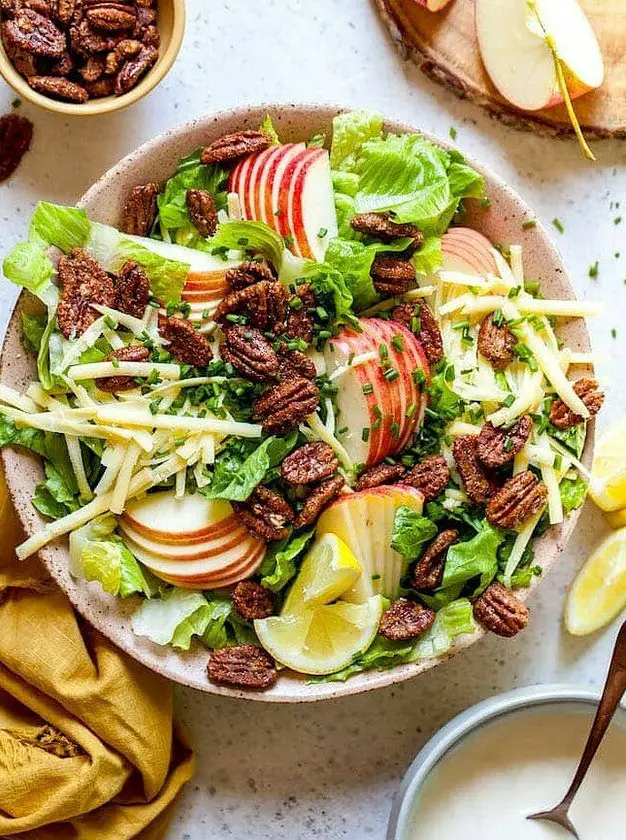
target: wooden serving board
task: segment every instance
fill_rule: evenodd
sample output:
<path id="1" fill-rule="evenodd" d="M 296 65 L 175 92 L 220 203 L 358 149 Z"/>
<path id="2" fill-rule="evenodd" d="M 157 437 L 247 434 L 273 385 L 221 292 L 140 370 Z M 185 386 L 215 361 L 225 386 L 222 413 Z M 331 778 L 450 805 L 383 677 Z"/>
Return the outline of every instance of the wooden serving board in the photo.
<path id="1" fill-rule="evenodd" d="M 564 106 L 533 112 L 521 111 L 503 99 L 491 82 L 482 64 L 479 51 L 474 18 L 475 0 L 455 0 L 441 12 L 433 13 L 420 6 L 413 0 L 374 0 L 394 40 L 404 57 L 413 60 L 427 76 L 443 85 L 460 97 L 472 100 L 492 114 L 513 127 L 559 136 L 572 133 Z M 604 58 L 606 71 L 604 85 L 599 89 L 575 100 L 575 106 L 581 124 L 587 136 L 626 138 L 626 0 L 580 0 L 598 37 Z"/>

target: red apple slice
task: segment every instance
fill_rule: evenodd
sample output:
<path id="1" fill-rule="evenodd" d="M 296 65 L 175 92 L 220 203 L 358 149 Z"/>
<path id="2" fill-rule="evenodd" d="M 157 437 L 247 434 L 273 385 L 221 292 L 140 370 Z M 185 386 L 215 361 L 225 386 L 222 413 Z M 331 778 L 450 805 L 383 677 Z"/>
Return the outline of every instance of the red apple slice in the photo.
<path id="1" fill-rule="evenodd" d="M 481 276 L 491 273 L 497 275 L 497 267 L 493 253 L 493 246 L 485 236 L 469 228 L 455 227 L 448 230 L 442 238 L 443 268 L 446 270 Z"/>
<path id="2" fill-rule="evenodd" d="M 408 372 L 405 365 L 404 353 L 395 348 L 393 342 L 394 332 L 387 320 L 373 319 L 361 319 L 360 323 L 366 333 L 370 335 L 375 345 L 379 348 L 386 348 L 388 366 L 386 371 L 382 371 L 383 375 L 392 375 L 395 370 L 396 378 L 391 381 L 387 380 L 389 385 L 390 399 L 384 415 L 388 423 L 389 433 L 386 443 L 384 454 L 379 453 L 380 459 L 394 454 L 401 449 L 400 445 L 405 436 L 405 430 L 408 424 L 406 413 L 412 398 L 412 388 L 410 383 L 406 381 L 408 377 Z"/>
<path id="3" fill-rule="evenodd" d="M 139 533 L 158 542 L 169 542 L 191 540 L 198 538 L 207 538 L 213 533 L 231 529 L 237 522 L 232 506 L 224 500 L 208 500 L 199 493 L 186 495 L 181 499 L 176 499 L 174 491 L 168 490 L 149 494 L 142 498 L 130 500 L 121 518 L 128 525 Z"/>
<path id="4" fill-rule="evenodd" d="M 338 235 L 329 155 L 325 149 L 307 149 L 302 155 L 301 163 L 294 171 L 290 187 L 289 208 L 289 223 L 292 235 L 297 243 L 296 253 L 306 258 L 322 261 L 329 241 Z"/>
<path id="5" fill-rule="evenodd" d="M 184 588 L 201 589 L 217 589 L 225 587 L 252 576 L 258 569 L 262 562 L 265 555 L 265 546 L 259 545 L 252 551 L 237 566 L 232 566 L 223 573 L 218 574 L 204 571 L 205 561 L 194 561 L 195 565 L 183 564 L 179 562 L 159 563 L 159 568 L 151 568 L 152 572 L 161 579 Z M 149 563 L 157 565 L 152 558 L 144 554 L 144 558 L 139 558 L 150 569 Z"/>
<path id="6" fill-rule="evenodd" d="M 229 525 L 217 530 L 208 537 L 197 537 L 190 540 L 176 540 L 172 542 L 165 542 L 161 540 L 155 540 L 138 532 L 120 518 L 118 525 L 121 532 L 139 546 L 164 558 L 179 559 L 190 559 L 214 556 L 235 548 L 249 535 L 244 525 L 228 517 Z"/>
<path id="7" fill-rule="evenodd" d="M 161 546 L 155 546 L 154 551 L 144 548 L 126 536 L 125 539 L 129 547 L 139 560 L 154 571 L 159 572 L 182 574 L 192 574 L 199 568 L 204 576 L 211 575 L 216 578 L 220 578 L 237 570 L 245 561 L 251 557 L 262 544 L 250 535 L 240 540 L 235 549 L 229 549 L 220 554 L 212 554 L 204 556 L 174 557 L 163 554 Z"/>
<path id="8" fill-rule="evenodd" d="M 249 155 L 237 164 L 231 172 L 229 180 L 229 192 L 237 193 L 239 197 L 241 212 L 243 219 L 252 219 L 252 196 L 249 190 L 250 178 L 250 174 L 255 155 Z"/>

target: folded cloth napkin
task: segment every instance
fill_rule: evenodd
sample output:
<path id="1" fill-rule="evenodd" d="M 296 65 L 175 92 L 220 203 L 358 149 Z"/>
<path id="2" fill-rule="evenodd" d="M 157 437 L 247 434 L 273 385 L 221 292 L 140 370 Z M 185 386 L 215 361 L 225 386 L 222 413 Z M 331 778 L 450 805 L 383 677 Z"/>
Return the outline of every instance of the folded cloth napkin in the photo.
<path id="1" fill-rule="evenodd" d="M 170 684 L 120 652 L 88 624 L 76 616 L 66 596 L 55 586 L 36 557 L 19 564 L 12 549 L 22 538 L 2 480 L 0 498 L 0 835 L 30 840 L 158 840 L 164 837 L 172 802 L 194 770 L 193 754 L 173 723 L 172 696 Z"/>

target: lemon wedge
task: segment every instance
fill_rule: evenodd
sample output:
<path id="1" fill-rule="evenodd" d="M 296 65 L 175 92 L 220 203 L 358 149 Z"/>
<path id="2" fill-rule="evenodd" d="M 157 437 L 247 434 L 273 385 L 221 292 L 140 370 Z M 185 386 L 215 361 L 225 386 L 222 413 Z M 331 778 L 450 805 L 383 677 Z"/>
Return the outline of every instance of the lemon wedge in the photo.
<path id="1" fill-rule="evenodd" d="M 574 635 L 581 636 L 594 632 L 611 622 L 626 606 L 626 528 L 622 528 L 604 540 L 583 566 L 570 588 L 565 609 L 565 621 L 568 631 Z"/>
<path id="2" fill-rule="evenodd" d="M 327 604 L 337 599 L 355 584 L 362 572 L 361 565 L 349 547 L 335 534 L 326 534 L 315 542 L 303 561 L 300 571 L 285 601 L 283 613 L 297 612 L 304 608 L 320 604 Z"/>
<path id="3" fill-rule="evenodd" d="M 604 511 L 611 512 L 626 508 L 626 422 L 621 422 L 602 435 L 597 443 L 591 472 L 590 495 L 596 505 Z"/>
<path id="4" fill-rule="evenodd" d="M 612 528 L 617 529 L 626 526 L 626 509 L 621 509 L 619 510 L 605 513 L 605 518 L 608 523 Z"/>

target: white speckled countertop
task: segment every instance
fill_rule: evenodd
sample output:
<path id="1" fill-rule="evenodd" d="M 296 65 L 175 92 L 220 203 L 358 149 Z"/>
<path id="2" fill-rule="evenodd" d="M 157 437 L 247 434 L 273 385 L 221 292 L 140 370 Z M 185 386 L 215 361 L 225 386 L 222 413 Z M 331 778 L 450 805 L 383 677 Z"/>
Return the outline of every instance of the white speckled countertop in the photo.
<path id="1" fill-rule="evenodd" d="M 597 142 L 598 164 L 586 164 L 574 144 L 517 133 L 492 122 L 474 107 L 456 100 L 398 59 L 368 0 L 188 0 L 187 34 L 179 59 L 163 85 L 132 110 L 107 118 L 69 121 L 22 105 L 35 124 L 34 147 L 15 176 L 0 188 L 0 213 L 3 251 L 24 235 L 32 206 L 38 198 L 72 202 L 110 165 L 148 138 L 179 122 L 233 105 L 266 101 L 320 101 L 375 108 L 445 137 L 454 125 L 459 148 L 483 161 L 518 189 L 548 226 L 555 216 L 563 222 L 564 234 L 551 228 L 570 268 L 579 296 L 604 299 L 608 314 L 591 324 L 596 349 L 613 355 L 599 370 L 609 385 L 609 399 L 601 421 L 604 426 L 626 410 L 624 379 L 626 324 L 626 142 Z M 516 686 L 552 681 L 600 684 L 615 630 L 583 640 L 568 638 L 560 627 L 564 592 L 575 568 L 605 531 L 601 516 L 589 503 L 558 570 L 546 580 L 532 606 L 534 619 L 528 631 L 512 642 L 489 638 L 453 661 L 398 687 L 315 706 L 286 707 L 233 701 L 177 689 L 179 715 L 190 730 L 198 755 L 198 773 L 179 803 L 167 840 L 283 840 L 383 838 L 392 798 L 407 764 L 432 732 L 460 710 L 492 694 Z M 16 295 L 4 285 L 0 289 L 0 311 L 3 325 Z M 2 111 L 9 107 L 13 94 L 4 84 L 0 90 Z M 588 268 L 599 259 L 598 278 L 589 279 Z M 615 202 L 623 202 L 624 222 L 620 224 Z"/>

